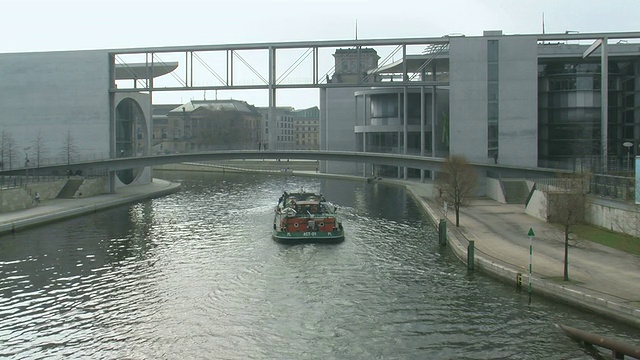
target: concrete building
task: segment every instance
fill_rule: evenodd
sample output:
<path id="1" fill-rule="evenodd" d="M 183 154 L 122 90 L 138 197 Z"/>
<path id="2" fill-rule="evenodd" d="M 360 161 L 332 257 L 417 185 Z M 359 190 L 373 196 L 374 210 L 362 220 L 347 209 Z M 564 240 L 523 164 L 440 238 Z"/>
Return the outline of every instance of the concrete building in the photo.
<path id="1" fill-rule="evenodd" d="M 185 104 L 175 106 L 162 117 L 160 109 L 154 124 L 154 139 L 162 140 L 154 143 L 154 152 L 173 153 L 180 153 L 219 150 L 247 150 L 256 148 L 261 139 L 262 117 L 255 107 L 241 100 L 230 100 L 193 100 Z"/>
<path id="2" fill-rule="evenodd" d="M 108 51 L 104 50 L 80 51 L 0 54 L 0 106 L 1 160 L 6 170 L 12 167 L 35 166 L 147 154 L 149 150 L 151 101 L 148 93 L 134 92 L 119 94 L 109 92 L 110 68 L 116 80 L 129 81 L 140 77 L 142 71 L 148 77 L 161 76 L 177 68 L 177 63 L 162 64 L 151 70 L 131 63 L 125 68 L 111 65 Z M 112 186 L 150 182 L 151 170 L 146 168 L 119 172 Z"/>
<path id="3" fill-rule="evenodd" d="M 452 154 L 461 155 L 474 162 L 524 167 L 588 168 L 610 172 L 634 166 L 629 157 L 637 155 L 640 142 L 640 50 L 638 33 L 504 35 L 501 31 L 487 31 L 481 36 L 452 36 L 418 39 L 395 39 L 372 41 L 372 48 L 359 47 L 367 42 L 314 42 L 293 44 L 252 44 L 251 48 L 262 48 L 270 54 L 271 63 L 264 83 L 254 87 L 270 92 L 270 104 L 277 105 L 275 92 L 291 84 L 278 84 L 275 71 L 277 48 L 299 48 L 334 47 L 335 73 L 323 76 L 318 67 L 320 52 L 314 51 L 312 82 L 291 85 L 320 89 L 319 124 L 319 150 L 374 151 L 442 157 Z M 43 164 L 144 155 L 157 152 L 203 150 L 207 141 L 193 141 L 196 133 L 206 132 L 204 114 L 211 111 L 190 102 L 192 108 L 167 111 L 165 124 L 160 124 L 161 113 L 152 115 L 159 120 L 157 129 L 151 126 L 152 97 L 155 91 L 177 91 L 255 88 L 233 81 L 232 57 L 227 58 L 227 78 L 221 77 L 214 83 L 200 85 L 201 78 L 191 76 L 195 63 L 186 61 L 180 71 L 185 81 L 173 86 L 156 86 L 154 80 L 178 69 L 178 63 L 159 61 L 157 53 L 212 51 L 226 52 L 244 48 L 233 46 L 190 47 L 0 54 L 0 160 L 5 169 Z M 292 108 L 273 108 L 271 120 L 263 107 L 262 131 L 246 133 L 247 138 L 227 139 L 238 148 L 258 148 L 259 143 L 275 150 L 296 149 L 296 118 Z M 359 164 L 322 162 L 322 172 L 410 177 L 431 175 L 415 170 L 389 167 L 376 169 Z M 118 173 L 119 185 L 150 181 L 150 168 Z M 402 50 L 401 60 L 381 65 L 375 47 L 393 45 Z M 417 44 L 428 44 L 416 54 L 405 53 Z M 258 120 L 252 117 L 245 127 L 252 129 Z M 600 47 L 589 46 L 598 39 Z"/>
<path id="4" fill-rule="evenodd" d="M 320 111 L 318 107 L 311 107 L 311 108 L 293 111 L 294 121 L 295 150 L 319 150 L 319 123 Z"/>
<path id="5" fill-rule="evenodd" d="M 295 148 L 294 119 L 294 109 L 291 107 L 274 107 L 274 119 L 269 118 L 269 107 L 257 107 L 258 111 L 262 114 L 263 126 L 262 145 L 264 149 L 279 150 L 291 150 Z"/>
<path id="6" fill-rule="evenodd" d="M 328 81 L 333 84 L 355 84 L 364 83 L 362 87 L 355 86 L 343 87 L 327 87 L 320 90 L 320 150 L 353 151 L 357 150 L 355 131 L 357 117 L 354 94 L 359 91 L 371 89 L 366 84 L 375 84 L 376 81 L 380 81 L 379 74 L 372 71 L 378 68 L 379 57 L 374 49 L 365 48 L 361 49 L 353 48 L 349 49 L 338 49 L 334 55 L 334 73 Z M 320 167 L 322 172 L 349 174 L 360 174 L 364 171 L 361 164 L 353 164 L 323 161 Z"/>
<path id="7" fill-rule="evenodd" d="M 600 50 L 589 56 L 583 56 L 594 40 L 539 41 L 540 35 L 505 35 L 500 31 L 486 31 L 483 36 L 471 37 L 461 36 L 449 37 L 449 44 L 429 46 L 420 54 L 408 54 L 404 59 L 375 69 L 376 82 L 369 87 L 321 89 L 320 99 L 321 117 L 321 149 L 384 152 L 444 157 L 450 154 L 461 155 L 473 162 L 529 167 L 550 167 L 567 169 L 588 168 L 601 172 L 623 170 L 629 156 L 637 155 L 640 139 L 640 48 L 637 43 L 622 41 L 606 45 L 606 89 L 602 84 L 603 65 Z M 370 175 L 374 170 L 347 164 L 325 163 L 322 171 L 364 174 Z M 405 73 L 435 84 L 389 87 L 389 82 L 402 77 Z M 418 176 L 419 170 L 387 168 L 375 170 L 383 171 L 386 176 Z M 603 135 L 607 138 L 606 155 L 601 154 Z M 603 102 L 608 111 L 601 111 Z M 607 96 L 601 96 L 603 87 Z M 376 87 L 375 83 L 388 85 Z"/>

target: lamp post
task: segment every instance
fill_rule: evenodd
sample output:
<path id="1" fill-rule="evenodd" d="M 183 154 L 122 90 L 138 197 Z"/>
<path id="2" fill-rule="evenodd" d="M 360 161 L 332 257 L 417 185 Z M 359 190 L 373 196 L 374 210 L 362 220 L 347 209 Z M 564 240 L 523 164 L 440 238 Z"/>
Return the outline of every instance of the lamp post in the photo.
<path id="1" fill-rule="evenodd" d="M 627 157 L 627 171 L 630 171 L 630 150 L 633 145 L 633 143 L 631 142 L 625 142 L 624 141 L 623 146 L 626 147 L 628 152 Z"/>

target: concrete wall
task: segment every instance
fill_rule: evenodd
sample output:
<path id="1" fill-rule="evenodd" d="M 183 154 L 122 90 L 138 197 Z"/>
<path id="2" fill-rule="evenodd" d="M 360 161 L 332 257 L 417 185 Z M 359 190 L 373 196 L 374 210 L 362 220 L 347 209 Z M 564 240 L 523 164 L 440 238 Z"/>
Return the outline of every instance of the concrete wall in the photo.
<path id="1" fill-rule="evenodd" d="M 106 177 L 101 177 L 99 178 L 85 179 L 82 184 L 75 193 L 75 197 L 88 197 L 102 194 L 108 192 L 108 186 Z"/>
<path id="2" fill-rule="evenodd" d="M 487 147 L 488 149 L 487 138 L 488 129 L 487 120 L 487 106 L 488 102 L 487 85 L 487 40 L 483 38 L 477 39 L 470 39 L 454 37 L 450 39 L 450 117 L 449 121 L 450 149 L 450 155 L 462 155 L 470 162 L 488 162 Z M 458 104 L 465 104 L 459 107 Z"/>
<path id="3" fill-rule="evenodd" d="M 537 166 L 537 47 L 535 38 L 520 37 L 512 38 L 500 36 L 478 38 L 455 37 L 451 38 L 450 49 L 450 151 L 452 155 L 462 155 L 472 162 L 491 163 L 494 159 L 488 157 L 488 75 L 487 44 L 488 40 L 499 40 L 499 92 L 498 97 L 499 115 L 499 163 L 520 166 Z"/>
<path id="4" fill-rule="evenodd" d="M 25 209 L 30 207 L 35 206 L 34 200 L 24 188 L 16 188 L 12 189 L 8 189 L 0 191 L 0 213 L 13 211 Z"/>
<path id="5" fill-rule="evenodd" d="M 356 109 L 355 92 L 364 88 L 330 88 L 321 90 L 320 105 L 321 112 L 320 119 L 320 149 L 326 150 L 345 151 L 355 151 L 356 147 L 355 127 L 356 123 Z M 363 173 L 362 165 L 345 162 L 337 162 L 323 161 L 321 165 L 321 171 L 337 174 L 360 175 Z"/>
<path id="6" fill-rule="evenodd" d="M 486 196 L 492 199 L 501 203 L 506 203 L 506 200 L 500 184 L 500 179 L 490 178 L 486 177 Z"/>
<path id="7" fill-rule="evenodd" d="M 617 202 L 612 202 L 606 199 L 590 197 L 585 213 L 585 221 L 589 224 L 604 228 L 615 232 L 622 233 L 637 237 L 640 237 L 640 206 Z M 536 189 L 525 210 L 527 214 L 544 221 L 548 221 L 548 215 L 547 211 L 549 199 L 546 193 Z"/>
<path id="8" fill-rule="evenodd" d="M 33 199 L 37 191 L 40 195 L 40 200 L 43 201 L 52 199 L 56 198 L 62 189 L 65 185 L 67 181 L 66 179 L 59 180 L 48 182 L 43 182 L 31 183 L 27 186 L 28 192 Z"/>
<path id="9" fill-rule="evenodd" d="M 27 209 L 36 206 L 35 197 L 35 192 L 39 193 L 41 201 L 45 201 L 55 199 L 67 182 L 66 178 L 54 181 L 29 183 L 26 187 L 0 190 L 0 213 Z M 88 197 L 106 193 L 108 189 L 106 177 L 91 179 L 84 179 L 82 184 L 76 192 L 75 197 Z"/>
<path id="10" fill-rule="evenodd" d="M 43 201 L 55 198 L 63 187 L 67 180 L 58 180 L 56 181 L 46 182 L 30 183 L 24 187 L 0 190 L 0 213 L 21 210 L 33 207 L 37 205 L 35 201 L 35 194 L 37 191 L 40 195 L 40 200 Z"/>
<path id="11" fill-rule="evenodd" d="M 547 221 L 547 210 L 548 200 L 546 195 L 543 191 L 535 190 L 529 202 L 526 207 L 525 212 L 526 214 L 544 221 Z"/>
<path id="12" fill-rule="evenodd" d="M 615 208 L 610 202 L 594 199 L 591 203 L 586 212 L 585 216 L 587 221 L 592 224 L 608 229 L 612 231 L 625 233 L 636 237 L 640 237 L 640 207 L 636 205 L 630 205 L 620 206 L 620 204 L 615 204 Z"/>
<path id="13" fill-rule="evenodd" d="M 537 155 L 538 109 L 537 97 L 538 85 L 537 42 L 535 37 L 499 37 L 499 163 L 525 167 L 537 167 Z"/>
<path id="14" fill-rule="evenodd" d="M 66 137 L 70 133 L 79 156 L 83 159 L 107 158 L 109 154 L 109 126 L 108 57 L 106 51 L 85 51 L 0 54 L 0 130 L 10 133 L 16 144 L 16 148 L 19 152 L 19 162 L 13 167 L 23 167 L 25 157 L 24 148 L 32 146 L 27 152 L 32 166 L 35 166 L 36 155 L 33 143 L 40 133 L 43 140 L 43 150 L 40 155 L 42 164 L 63 161 L 63 150 Z"/>

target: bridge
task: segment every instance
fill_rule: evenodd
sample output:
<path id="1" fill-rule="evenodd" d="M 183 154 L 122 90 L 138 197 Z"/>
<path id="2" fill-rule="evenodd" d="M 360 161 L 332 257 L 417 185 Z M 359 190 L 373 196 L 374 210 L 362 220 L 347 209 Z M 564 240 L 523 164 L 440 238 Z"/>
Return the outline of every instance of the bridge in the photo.
<path id="1" fill-rule="evenodd" d="M 125 157 L 65 164 L 59 164 L 36 167 L 23 167 L 0 171 L 0 176 L 22 176 L 26 174 L 33 176 L 71 173 L 109 173 L 111 177 L 118 171 L 166 164 L 188 162 L 203 162 L 233 160 L 262 160 L 279 159 L 336 161 L 405 167 L 425 170 L 438 171 L 444 162 L 444 158 L 428 157 L 413 155 L 336 151 L 300 150 L 275 151 L 239 150 L 228 150 L 226 151 L 218 151 L 133 157 Z M 543 177 L 551 177 L 561 173 L 569 173 L 565 170 L 542 168 L 526 168 L 494 164 L 469 163 L 478 171 L 491 171 L 499 174 L 504 177 L 536 178 Z"/>

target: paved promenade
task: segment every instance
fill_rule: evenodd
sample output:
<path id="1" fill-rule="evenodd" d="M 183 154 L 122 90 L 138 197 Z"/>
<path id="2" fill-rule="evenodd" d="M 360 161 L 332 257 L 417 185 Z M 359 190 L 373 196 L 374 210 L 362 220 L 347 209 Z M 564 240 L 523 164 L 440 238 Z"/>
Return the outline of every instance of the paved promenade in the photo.
<path id="1" fill-rule="evenodd" d="M 569 282 L 563 281 L 564 247 L 564 236 L 561 228 L 525 214 L 523 205 L 504 204 L 488 199 L 476 199 L 470 206 L 461 209 L 460 228 L 455 228 L 455 213 L 449 208 L 448 215 L 447 232 L 449 244 L 458 257 L 466 263 L 468 241 L 473 239 L 475 247 L 475 268 L 516 284 L 517 273 L 522 273 L 523 292 L 528 288 L 529 246 L 528 230 L 532 228 L 535 234 L 533 238 L 532 285 L 534 296 L 541 294 L 630 323 L 640 327 L 640 257 L 588 241 L 580 241 L 569 249 Z M 423 207 L 436 222 L 444 217 L 442 207 L 433 201 L 422 185 L 408 183 L 407 187 L 421 203 Z"/>
<path id="2" fill-rule="evenodd" d="M 28 209 L 4 213 L 0 213 L 0 234 L 5 234 L 24 229 L 30 227 L 104 209 L 145 199 L 161 196 L 178 190 L 181 185 L 158 179 L 154 179 L 152 183 L 144 185 L 138 185 L 119 188 L 112 194 L 104 194 L 90 197 L 74 199 L 54 199 L 41 202 L 38 206 Z"/>

